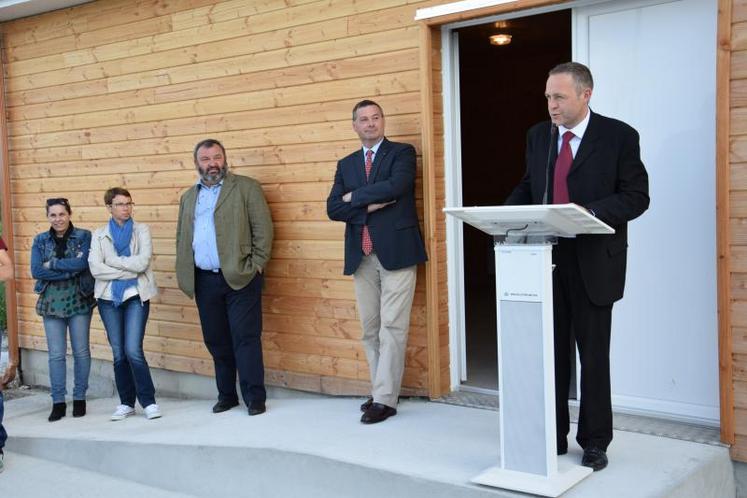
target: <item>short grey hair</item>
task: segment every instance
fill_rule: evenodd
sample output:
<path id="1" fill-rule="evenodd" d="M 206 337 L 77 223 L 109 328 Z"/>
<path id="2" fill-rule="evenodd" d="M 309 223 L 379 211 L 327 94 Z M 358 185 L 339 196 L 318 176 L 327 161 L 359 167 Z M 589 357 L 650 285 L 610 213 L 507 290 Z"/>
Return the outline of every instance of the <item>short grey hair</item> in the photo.
<path id="1" fill-rule="evenodd" d="M 225 149 L 221 142 L 215 139 L 209 138 L 198 142 L 194 148 L 193 152 L 193 156 L 195 164 L 197 164 L 197 158 L 199 149 L 205 147 L 209 148 L 217 145 L 221 150 L 225 159 L 226 154 Z"/>
<path id="2" fill-rule="evenodd" d="M 366 99 L 359 102 L 354 106 L 352 113 L 352 120 L 355 121 L 357 117 L 357 111 L 361 108 L 370 106 L 374 106 L 378 108 L 379 112 L 382 117 L 384 116 L 383 110 L 379 104 L 371 100 Z"/>
<path id="3" fill-rule="evenodd" d="M 572 76 L 578 95 L 585 89 L 593 89 L 594 84 L 592 75 L 590 69 L 586 66 L 577 62 L 566 62 L 556 66 L 549 71 L 548 76 L 551 76 L 557 74 L 569 74 Z"/>

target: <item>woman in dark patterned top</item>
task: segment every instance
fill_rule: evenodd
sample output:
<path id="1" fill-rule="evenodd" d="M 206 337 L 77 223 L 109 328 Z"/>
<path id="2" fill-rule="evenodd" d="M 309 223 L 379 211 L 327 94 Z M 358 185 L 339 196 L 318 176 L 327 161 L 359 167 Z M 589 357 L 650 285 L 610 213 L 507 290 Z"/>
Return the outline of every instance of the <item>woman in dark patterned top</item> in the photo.
<path id="1" fill-rule="evenodd" d="M 73 417 L 80 417 L 86 414 L 86 394 L 90 369 L 89 333 L 92 310 L 95 305 L 93 294 L 94 280 L 88 268 L 88 258 L 91 241 L 91 231 L 74 227 L 70 220 L 71 210 L 68 200 L 63 198 L 53 198 L 46 201 L 47 217 L 51 225 L 50 229 L 37 235 L 34 240 L 31 253 L 31 275 L 37 280 L 34 291 L 39 294 L 36 311 L 43 319 L 49 354 L 49 372 L 53 407 L 48 419 L 51 422 L 59 420 L 66 415 L 66 355 L 67 345 L 66 334 L 69 329 L 74 362 Z"/>

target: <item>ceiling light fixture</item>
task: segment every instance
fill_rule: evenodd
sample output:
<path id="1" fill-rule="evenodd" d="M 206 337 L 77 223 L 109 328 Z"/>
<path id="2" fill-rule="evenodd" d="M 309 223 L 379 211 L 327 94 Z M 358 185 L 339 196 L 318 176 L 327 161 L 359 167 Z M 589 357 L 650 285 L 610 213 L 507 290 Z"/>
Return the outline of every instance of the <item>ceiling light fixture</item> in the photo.
<path id="1" fill-rule="evenodd" d="M 499 46 L 502 46 L 510 44 L 512 40 L 512 35 L 503 33 L 499 33 L 491 36 L 489 38 L 491 44 Z"/>

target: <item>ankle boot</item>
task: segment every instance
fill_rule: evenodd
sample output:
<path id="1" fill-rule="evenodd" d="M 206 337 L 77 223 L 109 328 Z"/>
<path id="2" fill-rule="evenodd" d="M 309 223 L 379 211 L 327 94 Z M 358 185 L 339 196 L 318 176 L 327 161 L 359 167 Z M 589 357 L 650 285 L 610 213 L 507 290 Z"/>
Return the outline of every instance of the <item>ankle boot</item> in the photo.
<path id="1" fill-rule="evenodd" d="M 50 414 L 48 418 L 49 422 L 53 422 L 59 420 L 66 415 L 66 403 L 62 402 L 63 403 L 54 403 Z"/>
<path id="2" fill-rule="evenodd" d="M 86 415 L 86 400 L 73 400 L 73 417 L 82 417 Z"/>

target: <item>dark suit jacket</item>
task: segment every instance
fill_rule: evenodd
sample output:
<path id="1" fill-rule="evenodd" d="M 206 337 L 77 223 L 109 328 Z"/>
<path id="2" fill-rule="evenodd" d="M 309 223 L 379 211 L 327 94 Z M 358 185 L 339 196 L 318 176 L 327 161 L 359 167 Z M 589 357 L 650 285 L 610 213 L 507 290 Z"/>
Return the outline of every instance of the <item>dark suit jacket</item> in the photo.
<path id="1" fill-rule="evenodd" d="M 577 252 L 581 274 L 588 296 L 594 304 L 602 306 L 611 304 L 623 297 L 625 279 L 627 244 L 627 222 L 641 215 L 649 207 L 648 176 L 640 157 L 639 137 L 637 132 L 627 124 L 592 112 L 590 120 L 568 175 L 568 188 L 570 201 L 591 210 L 596 216 L 616 230 L 615 235 L 581 235 L 577 237 Z M 527 170 L 523 179 L 505 202 L 510 205 L 541 204 L 545 188 L 549 151 L 550 177 L 549 199 L 552 203 L 552 182 L 554 165 L 557 154 L 557 136 L 553 134 L 551 146 L 550 122 L 543 122 L 532 127 L 528 132 L 526 155 Z"/>
<path id="2" fill-rule="evenodd" d="M 364 224 L 368 225 L 374 249 L 382 266 L 388 270 L 400 269 L 423 262 L 427 259 L 418 221 L 415 200 L 416 153 L 410 144 L 391 142 L 385 138 L 376 153 L 368 181 L 365 176 L 365 160 L 361 148 L 338 162 L 333 186 L 327 200 L 327 210 L 329 219 L 346 222 L 345 239 L 345 261 L 344 274 L 351 275 L 356 271 L 362 258 L 362 229 Z M 395 203 L 368 214 L 367 209 L 368 204 L 388 202 L 396 199 Z M 342 202 L 342 195 L 352 191 L 352 202 Z"/>

